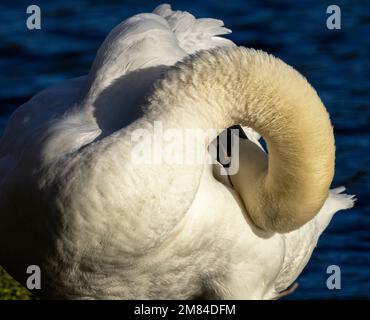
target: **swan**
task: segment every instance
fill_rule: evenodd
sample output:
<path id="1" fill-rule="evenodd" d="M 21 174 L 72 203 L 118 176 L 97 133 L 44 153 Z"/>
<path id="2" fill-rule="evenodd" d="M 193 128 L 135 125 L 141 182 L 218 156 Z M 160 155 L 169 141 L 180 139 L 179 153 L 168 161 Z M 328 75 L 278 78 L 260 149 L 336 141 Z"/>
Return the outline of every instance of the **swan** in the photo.
<path id="1" fill-rule="evenodd" d="M 320 235 L 336 212 L 353 207 L 354 197 L 343 193 L 344 187 L 329 190 L 333 177 L 335 152 L 333 129 L 327 112 L 316 92 L 302 75 L 279 59 L 262 51 L 240 47 L 222 36 L 231 32 L 220 20 L 196 18 L 188 12 L 172 10 L 170 5 L 162 4 L 151 13 L 136 14 L 115 27 L 101 45 L 88 75 L 65 81 L 40 92 L 13 113 L 0 142 L 0 264 L 16 279 L 25 285 L 28 265 L 38 265 L 41 271 L 41 289 L 33 292 L 41 298 L 71 299 L 189 299 L 197 297 L 219 299 L 276 299 L 296 289 L 292 285 L 307 263 Z M 237 124 L 242 126 L 249 139 L 239 139 L 239 170 L 234 174 L 220 175 L 218 163 L 172 164 L 144 164 L 131 161 L 132 132 L 143 129 L 151 131 L 154 122 L 160 122 L 164 129 L 225 129 Z M 266 140 L 268 154 L 258 142 L 261 136 Z"/>

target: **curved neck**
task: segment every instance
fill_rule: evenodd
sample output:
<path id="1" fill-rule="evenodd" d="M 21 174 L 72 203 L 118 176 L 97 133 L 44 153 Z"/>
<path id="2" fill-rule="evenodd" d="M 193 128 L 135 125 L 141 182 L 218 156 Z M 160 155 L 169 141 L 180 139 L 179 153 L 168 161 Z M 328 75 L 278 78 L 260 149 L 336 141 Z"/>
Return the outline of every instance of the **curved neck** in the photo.
<path id="1" fill-rule="evenodd" d="M 288 232 L 301 226 L 313 217 L 320 209 L 327 197 L 334 172 L 334 140 L 332 128 L 327 112 L 316 92 L 298 72 L 278 59 L 263 52 L 241 48 L 225 48 L 201 53 L 187 59 L 168 72 L 165 79 L 159 83 L 150 99 L 149 114 L 158 119 L 167 119 L 168 126 L 185 127 L 196 127 L 206 129 L 221 129 L 236 124 L 251 127 L 263 136 L 267 143 L 269 154 L 268 164 L 265 170 L 256 175 L 247 174 L 245 169 L 241 169 L 237 175 L 231 177 L 234 185 L 244 202 L 246 208 L 254 223 L 263 229 L 279 232 Z M 241 168 L 247 168 L 249 163 L 240 163 Z M 249 176 L 255 176 L 254 181 L 245 181 Z"/>

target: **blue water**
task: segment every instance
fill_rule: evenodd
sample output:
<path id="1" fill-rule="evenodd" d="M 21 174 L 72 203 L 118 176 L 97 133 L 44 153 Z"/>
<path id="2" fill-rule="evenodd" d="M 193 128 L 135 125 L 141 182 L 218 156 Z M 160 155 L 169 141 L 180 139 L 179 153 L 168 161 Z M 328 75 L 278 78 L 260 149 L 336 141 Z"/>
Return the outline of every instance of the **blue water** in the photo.
<path id="1" fill-rule="evenodd" d="M 330 112 L 335 128 L 337 150 L 336 175 L 333 186 L 346 185 L 349 193 L 357 193 L 358 199 L 355 209 L 337 214 L 321 238 L 311 260 L 298 280 L 300 287 L 290 298 L 297 299 L 319 299 L 370 298 L 370 124 L 370 1 L 334 1 L 342 10 L 342 30 L 330 30 L 326 28 L 326 9 L 330 2 L 322 1 L 218 1 L 209 0 L 201 2 L 172 1 L 174 8 L 187 10 L 199 17 L 214 17 L 222 19 L 234 32 L 228 37 L 240 45 L 263 49 L 281 58 L 304 74 L 314 86 Z M 0 135 L 11 112 L 41 89 L 65 79 L 82 75 L 87 73 L 97 49 L 109 31 L 121 21 L 132 14 L 152 10 L 158 3 L 153 1 L 116 1 L 112 0 L 96 1 L 37 1 L 42 11 L 42 29 L 34 31 L 27 30 L 25 24 L 27 6 L 31 2 L 2 0 L 0 6 Z M 341 267 L 342 290 L 327 290 L 326 285 L 326 267 L 334 264 Z"/>

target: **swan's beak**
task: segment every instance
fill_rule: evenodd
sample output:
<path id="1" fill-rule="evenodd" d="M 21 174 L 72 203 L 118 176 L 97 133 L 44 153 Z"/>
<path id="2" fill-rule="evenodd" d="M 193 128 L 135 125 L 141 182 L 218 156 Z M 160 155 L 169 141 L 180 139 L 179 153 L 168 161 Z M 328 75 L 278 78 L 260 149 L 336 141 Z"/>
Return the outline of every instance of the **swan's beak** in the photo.
<path id="1" fill-rule="evenodd" d="M 233 147 L 233 143 L 239 143 L 239 139 L 244 139 L 249 140 L 243 129 L 240 125 L 235 125 L 230 127 L 220 134 L 217 138 L 217 161 L 225 168 L 229 168 L 231 163 L 231 157 L 239 155 L 232 155 L 234 149 Z M 235 134 L 237 138 L 235 140 Z"/>
<path id="2" fill-rule="evenodd" d="M 220 182 L 229 187 L 234 188 L 229 175 L 230 171 L 228 170 L 233 170 L 231 167 L 235 161 L 235 157 L 239 162 L 239 155 L 238 149 L 240 148 L 235 149 L 234 146 L 235 144 L 239 144 L 241 140 L 248 140 L 248 138 L 241 126 L 236 125 L 227 129 L 220 134 L 212 143 L 217 151 L 217 162 L 213 166 L 213 174 L 216 179 Z M 224 171 L 227 174 L 219 174 Z"/>

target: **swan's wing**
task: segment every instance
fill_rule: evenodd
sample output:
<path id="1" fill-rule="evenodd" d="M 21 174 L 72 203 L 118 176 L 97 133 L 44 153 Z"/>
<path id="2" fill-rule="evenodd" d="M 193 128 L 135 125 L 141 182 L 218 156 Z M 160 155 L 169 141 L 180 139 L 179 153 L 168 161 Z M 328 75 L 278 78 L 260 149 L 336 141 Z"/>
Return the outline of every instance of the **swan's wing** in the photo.
<path id="1" fill-rule="evenodd" d="M 117 71 L 115 67 L 119 66 L 119 75 L 122 76 L 128 73 L 139 69 L 164 65 L 169 66 L 174 64 L 188 55 L 197 51 L 211 49 L 222 46 L 234 46 L 232 42 L 219 36 L 230 32 L 230 30 L 223 27 L 223 21 L 214 19 L 197 19 L 188 12 L 176 11 L 172 11 L 170 5 L 164 4 L 158 7 L 151 13 L 146 13 L 138 14 L 129 18 L 121 23 L 112 30 L 100 48 L 96 57 L 92 70 L 93 77 L 99 76 L 99 83 L 109 74 L 109 78 L 111 81 Z"/>
<path id="2" fill-rule="evenodd" d="M 153 13 L 138 14 L 124 21 L 113 29 L 99 50 L 90 74 L 95 75 L 97 81 L 102 83 L 106 80 L 109 85 L 114 79 L 114 75 L 117 71 L 120 77 L 139 69 L 172 65 L 189 54 L 199 50 L 212 48 L 225 45 L 233 45 L 232 41 L 216 36 L 230 32 L 223 26 L 223 22 L 215 19 L 196 19 L 188 12 L 172 11 L 170 5 L 161 5 L 155 9 Z M 32 145 L 36 145 L 41 143 L 39 134 L 51 129 L 65 133 L 70 131 L 77 134 L 72 140 L 79 140 L 77 133 L 81 132 L 85 135 L 83 112 L 78 116 L 70 112 L 86 81 L 93 81 L 89 79 L 81 78 L 77 80 L 70 80 L 43 91 L 17 110 L 10 119 L 0 143 L 0 158 L 4 157 L 9 153 L 22 153 L 27 149 L 32 150 Z M 122 93 L 125 88 L 120 88 L 122 99 L 109 100 L 109 113 L 114 108 L 117 119 L 118 106 L 125 106 L 126 110 L 130 108 L 129 103 Z M 136 77 L 126 89 L 129 91 L 133 107 L 136 107 L 133 95 L 144 95 Z M 149 77 L 141 73 L 145 88 L 150 87 L 146 82 L 154 81 L 156 77 L 160 77 L 160 72 L 152 72 Z M 90 138 L 90 128 L 87 128 L 87 134 Z M 65 117 L 67 111 L 69 116 Z M 110 64 L 106 62 L 115 62 Z"/>
<path id="3" fill-rule="evenodd" d="M 341 193 L 346 189 L 343 186 L 330 191 L 327 199 L 320 211 L 312 220 L 300 228 L 285 235 L 285 243 L 286 245 L 283 266 L 275 284 L 276 293 L 284 290 L 292 284 L 302 271 L 308 262 L 317 243 L 320 236 L 330 222 L 336 212 L 353 207 L 355 201 L 354 196 Z"/>
<path id="4" fill-rule="evenodd" d="M 210 18 L 203 18 L 197 19 L 191 14 L 185 11 L 173 11 L 170 5 L 166 4 L 162 4 L 156 8 L 153 12 L 162 17 L 166 20 L 173 33 L 176 35 L 179 45 L 186 53 L 191 54 L 197 51 L 210 49 L 222 46 L 234 46 L 233 42 L 227 39 L 220 37 L 219 36 L 231 33 L 231 30 L 224 27 L 224 21 Z"/>
<path id="5" fill-rule="evenodd" d="M 215 36 L 226 33 L 226 29 L 222 27 L 222 22 L 214 19 L 196 19 L 189 13 L 172 11 L 168 5 L 162 5 L 152 13 L 146 13 L 138 14 L 124 21 L 113 29 L 100 47 L 89 75 L 87 90 L 82 95 L 86 97 L 83 109 L 88 109 L 93 105 L 96 111 L 94 115 L 98 122 L 104 136 L 123 128 L 137 119 L 146 96 L 151 90 L 152 85 L 168 68 L 195 51 L 214 48 L 220 46 L 233 45 L 231 41 Z"/>
<path id="6" fill-rule="evenodd" d="M 48 133 L 50 134 L 54 124 L 56 124 L 58 119 L 62 118 L 65 113 L 76 101 L 79 93 L 85 82 L 86 76 L 67 80 L 43 90 L 30 99 L 29 101 L 17 108 L 8 121 L 5 131 L 0 141 L 0 168 L 8 168 L 10 163 L 9 156 L 15 161 L 22 159 L 24 164 L 31 165 L 31 162 L 27 162 L 28 155 L 36 156 L 45 140 Z M 71 137 L 71 142 L 76 143 L 75 137 Z M 68 134 L 69 128 L 66 128 Z"/>
<path id="7" fill-rule="evenodd" d="M 15 161 L 22 156 L 40 153 L 56 156 L 64 151 L 72 150 L 82 145 L 86 139 L 91 140 L 91 136 L 97 136 L 96 129 L 87 125 L 93 112 L 87 108 L 75 108 L 77 102 L 87 88 L 86 84 L 95 80 L 98 85 L 103 85 L 105 80 L 108 85 L 114 81 L 115 75 L 122 77 L 133 71 L 159 65 L 171 65 L 186 56 L 186 52 L 180 48 L 174 35 L 165 19 L 155 14 L 149 14 L 139 14 L 124 21 L 116 27 L 112 31 L 99 49 L 89 76 L 96 75 L 95 79 L 84 77 L 65 81 L 42 91 L 15 111 L 8 122 L 0 144 L 0 159 L 10 154 Z M 135 105 L 136 100 L 134 96 L 144 96 L 143 87 L 148 88 L 147 82 L 156 80 L 147 79 L 145 72 L 127 82 L 127 86 L 121 85 L 116 91 L 120 93 L 104 99 L 106 110 L 100 110 L 99 117 L 104 118 L 111 114 L 116 118 L 124 117 L 120 113 L 125 112 L 132 107 L 140 107 Z M 50 150 L 40 150 L 47 146 Z"/>
<path id="8" fill-rule="evenodd" d="M 100 83 L 106 79 L 113 81 L 116 75 L 121 77 L 130 72 L 149 67 L 153 67 L 161 65 L 172 65 L 186 56 L 186 52 L 179 46 L 176 37 L 163 17 L 152 13 L 142 13 L 133 16 L 125 20 L 115 27 L 109 34 L 99 49 L 94 62 L 90 75 L 98 80 Z"/>

